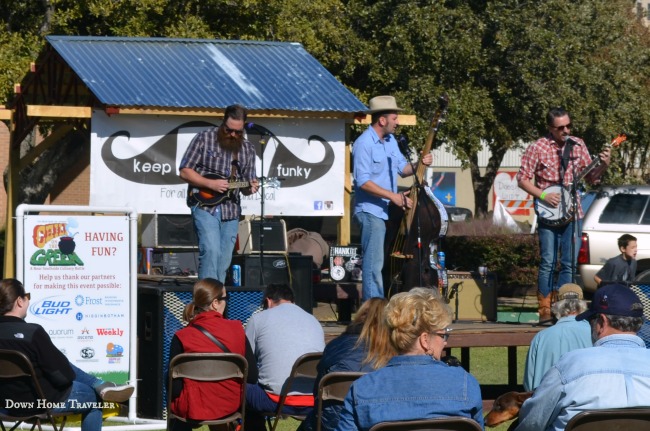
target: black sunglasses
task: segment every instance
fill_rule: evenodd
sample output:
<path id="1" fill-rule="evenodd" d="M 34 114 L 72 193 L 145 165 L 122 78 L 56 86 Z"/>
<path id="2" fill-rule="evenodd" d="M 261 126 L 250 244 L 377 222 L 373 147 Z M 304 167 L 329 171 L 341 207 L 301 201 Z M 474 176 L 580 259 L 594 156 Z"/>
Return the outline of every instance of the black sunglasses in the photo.
<path id="1" fill-rule="evenodd" d="M 219 301 L 222 301 L 226 302 L 228 301 L 230 297 L 229 296 L 227 292 L 225 295 L 215 298 Z"/>
<path id="2" fill-rule="evenodd" d="M 557 130 L 561 130 L 566 129 L 564 128 L 571 129 L 572 127 L 572 123 L 569 123 L 565 125 L 561 125 L 556 127 L 554 126 L 553 128 Z"/>
<path id="3" fill-rule="evenodd" d="M 233 133 L 234 133 L 238 136 L 242 136 L 244 132 L 244 130 L 242 129 L 232 129 L 224 125 L 224 131 L 229 135 Z"/>

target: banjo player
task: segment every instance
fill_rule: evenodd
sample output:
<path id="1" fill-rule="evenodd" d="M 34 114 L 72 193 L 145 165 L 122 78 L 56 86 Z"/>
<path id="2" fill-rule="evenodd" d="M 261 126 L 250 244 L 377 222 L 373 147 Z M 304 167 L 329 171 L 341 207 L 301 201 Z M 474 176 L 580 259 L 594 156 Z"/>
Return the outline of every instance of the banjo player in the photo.
<path id="1" fill-rule="evenodd" d="M 610 149 L 606 148 L 598 156 L 601 163 L 594 163 L 583 140 L 571 135 L 571 118 L 564 108 L 551 108 L 546 116 L 548 134 L 540 138 L 525 150 L 517 176 L 518 186 L 535 198 L 538 215 L 538 230 L 541 260 L 538 272 L 538 298 L 539 323 L 551 321 L 550 306 L 559 286 L 573 281 L 578 251 L 580 247 L 583 212 L 579 196 L 575 191 L 574 178 L 579 179 L 581 173 L 591 165 L 596 167 L 586 174 L 585 179 L 589 184 L 597 184 L 601 176 L 610 164 Z M 559 255 L 560 270 L 555 281 L 555 271 Z"/>

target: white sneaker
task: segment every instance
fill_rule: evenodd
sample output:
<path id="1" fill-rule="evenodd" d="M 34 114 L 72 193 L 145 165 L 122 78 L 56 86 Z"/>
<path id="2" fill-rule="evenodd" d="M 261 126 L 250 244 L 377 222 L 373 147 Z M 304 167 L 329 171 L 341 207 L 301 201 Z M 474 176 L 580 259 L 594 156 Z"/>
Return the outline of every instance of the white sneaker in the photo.
<path id="1" fill-rule="evenodd" d="M 124 402 L 128 400 L 132 395 L 134 391 L 134 386 L 128 385 L 122 385 L 118 386 L 113 383 L 113 386 L 107 386 L 102 388 L 99 393 L 100 398 L 104 401 L 111 402 Z"/>

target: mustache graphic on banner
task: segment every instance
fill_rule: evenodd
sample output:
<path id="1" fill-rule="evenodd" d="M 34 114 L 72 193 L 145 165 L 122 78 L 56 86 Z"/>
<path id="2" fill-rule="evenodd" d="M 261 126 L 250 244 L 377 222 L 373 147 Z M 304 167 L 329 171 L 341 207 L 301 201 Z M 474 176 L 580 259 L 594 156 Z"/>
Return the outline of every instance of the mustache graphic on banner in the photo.
<path id="1" fill-rule="evenodd" d="M 323 146 L 325 153 L 322 160 L 316 163 L 306 162 L 295 155 L 284 145 L 280 139 L 268 129 L 256 123 L 248 129 L 248 138 L 254 145 L 256 149 L 256 153 L 259 157 L 266 146 L 274 144 L 275 150 L 267 172 L 270 177 L 282 177 L 282 188 L 295 187 L 301 186 L 314 181 L 324 176 L 332 168 L 335 157 L 334 151 L 331 145 L 324 139 L 317 135 L 311 135 L 307 140 L 307 145 L 311 146 L 312 141 L 318 141 Z M 260 141 L 267 141 L 263 146 Z"/>
<path id="2" fill-rule="evenodd" d="M 179 130 L 184 128 L 197 127 L 205 128 L 214 127 L 214 124 L 202 121 L 193 121 L 181 125 L 169 132 L 143 152 L 130 158 L 119 158 L 114 155 L 113 146 L 116 139 L 123 138 L 130 140 L 130 133 L 123 130 L 112 134 L 103 145 L 101 152 L 101 157 L 108 168 L 117 175 L 131 182 L 152 185 L 171 185 L 186 184 L 176 173 L 177 162 L 176 158 L 178 141 L 177 135 Z"/>
<path id="3" fill-rule="evenodd" d="M 115 142 L 124 139 L 128 142 L 131 138 L 130 132 L 125 130 L 119 131 L 111 135 L 102 146 L 101 157 L 108 168 L 118 176 L 134 183 L 152 185 L 174 185 L 185 184 L 176 173 L 177 159 L 178 134 L 180 129 L 193 128 L 210 128 L 216 125 L 202 121 L 191 121 L 178 126 L 165 135 L 141 153 L 131 157 L 123 158 L 115 157 L 114 148 Z M 315 140 L 323 146 L 325 153 L 322 160 L 316 163 L 306 162 L 295 155 L 282 142 L 278 137 L 265 127 L 255 124 L 254 128 L 247 130 L 248 138 L 255 147 L 257 156 L 260 157 L 268 145 L 272 144 L 275 150 L 270 164 L 265 166 L 269 176 L 284 178 L 282 182 L 282 188 L 300 186 L 316 180 L 324 176 L 333 166 L 335 155 L 332 146 L 324 139 L 317 135 L 310 135 L 306 143 L 310 147 Z M 261 140 L 265 140 L 266 144 L 262 145 Z"/>

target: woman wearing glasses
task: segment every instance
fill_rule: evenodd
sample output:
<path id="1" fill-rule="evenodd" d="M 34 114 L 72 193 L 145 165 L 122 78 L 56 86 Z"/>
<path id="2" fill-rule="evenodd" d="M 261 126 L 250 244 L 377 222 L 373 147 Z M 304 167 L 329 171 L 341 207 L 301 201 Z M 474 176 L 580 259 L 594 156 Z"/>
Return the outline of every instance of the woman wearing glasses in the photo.
<path id="1" fill-rule="evenodd" d="M 257 382 L 257 366 L 241 322 L 236 320 L 228 320 L 224 318 L 228 297 L 225 286 L 217 280 L 209 278 L 197 281 L 193 288 L 193 300 L 184 308 L 183 319 L 189 323 L 186 327 L 176 332 L 170 344 L 170 361 L 177 355 L 183 353 L 218 353 L 227 351 L 245 356 L 248 362 L 248 382 Z M 176 379 L 171 390 L 171 409 L 176 415 L 197 420 L 219 419 L 236 411 L 240 404 L 242 384 L 234 381 L 212 382 L 200 382 Z M 191 426 L 176 420 L 171 426 L 172 431 L 191 430 Z M 216 343 L 211 337 L 216 338 Z"/>
<path id="2" fill-rule="evenodd" d="M 402 421 L 442 417 L 461 416 L 473 419 L 483 426 L 482 402 L 479 385 L 475 378 L 460 367 L 449 366 L 440 360 L 449 335 L 452 313 L 449 307 L 433 289 L 415 288 L 410 291 L 394 295 L 387 306 L 384 315 L 391 343 L 398 353 L 385 367 L 359 378 L 352 386 L 346 397 L 337 430 L 368 430 L 377 423 L 389 421 Z"/>
<path id="3" fill-rule="evenodd" d="M 526 149 L 517 176 L 518 186 L 536 199 L 536 210 L 539 222 L 538 229 L 541 259 L 538 275 L 539 320 L 542 322 L 551 320 L 551 303 L 555 297 L 560 286 L 574 281 L 575 266 L 580 245 L 581 223 L 584 216 L 579 196 L 575 193 L 559 193 L 551 186 L 561 186 L 563 190 L 569 190 L 574 185 L 574 179 L 580 176 L 592 160 L 588 150 L 583 140 L 571 135 L 572 125 L 568 112 L 562 108 L 552 108 L 547 115 L 548 134 L 540 138 Z M 587 182 L 595 185 L 610 163 L 610 151 L 607 147 L 598 156 L 602 163 L 586 175 Z M 554 270 L 557 265 L 559 249 L 561 268 L 555 282 Z M 576 210 L 573 215 L 574 203 Z M 564 223 L 559 220 L 569 220 Z"/>

